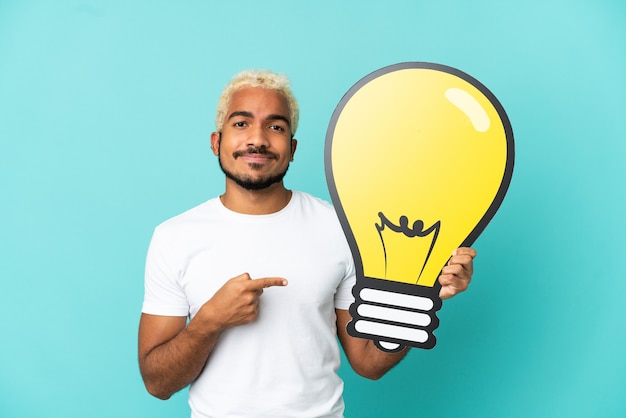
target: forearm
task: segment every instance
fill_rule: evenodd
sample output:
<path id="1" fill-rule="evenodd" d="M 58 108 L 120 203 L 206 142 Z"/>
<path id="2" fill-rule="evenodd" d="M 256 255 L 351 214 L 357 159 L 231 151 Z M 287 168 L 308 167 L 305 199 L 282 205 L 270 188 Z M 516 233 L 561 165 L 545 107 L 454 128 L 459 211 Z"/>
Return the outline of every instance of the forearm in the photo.
<path id="1" fill-rule="evenodd" d="M 186 317 L 171 317 L 142 314 L 139 330 L 139 357 L 141 373 L 147 390 L 156 397 L 166 399 L 195 380 L 201 373 L 221 333 L 229 328 L 250 323 L 257 318 L 259 303 L 259 298 L 265 288 L 275 286 L 285 286 L 288 282 L 283 278 L 263 278 L 252 280 L 247 272 L 227 281 L 199 310 L 185 327 Z"/>
<path id="2" fill-rule="evenodd" d="M 171 339 L 140 355 L 140 368 L 145 385 L 149 393 L 161 399 L 167 399 L 175 393 L 188 385 L 196 379 L 203 369 L 219 335 L 217 331 L 208 332 L 197 326 L 192 320 L 187 326 Z"/>

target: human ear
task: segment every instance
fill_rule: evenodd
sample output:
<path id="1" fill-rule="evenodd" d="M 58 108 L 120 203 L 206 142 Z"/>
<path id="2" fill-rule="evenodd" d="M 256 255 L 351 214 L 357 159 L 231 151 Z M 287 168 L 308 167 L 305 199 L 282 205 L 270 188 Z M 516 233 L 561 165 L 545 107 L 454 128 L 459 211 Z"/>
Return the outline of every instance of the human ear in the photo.
<path id="1" fill-rule="evenodd" d="M 211 135 L 210 139 L 211 143 L 211 148 L 214 154 L 214 155 L 218 156 L 219 155 L 219 151 L 221 136 L 221 132 L 212 132 Z"/>
<path id="2" fill-rule="evenodd" d="M 294 159 L 294 155 L 296 151 L 297 145 L 297 140 L 295 139 L 291 139 L 291 159 L 289 160 L 293 161 Z"/>

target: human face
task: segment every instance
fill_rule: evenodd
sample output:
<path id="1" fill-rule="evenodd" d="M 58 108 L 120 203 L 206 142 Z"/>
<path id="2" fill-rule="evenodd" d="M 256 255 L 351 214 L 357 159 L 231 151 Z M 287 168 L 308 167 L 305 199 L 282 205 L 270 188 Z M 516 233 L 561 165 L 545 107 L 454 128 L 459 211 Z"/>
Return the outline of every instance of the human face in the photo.
<path id="1" fill-rule="evenodd" d="M 291 136 L 288 102 L 280 92 L 258 87 L 243 87 L 235 92 L 231 99 L 221 133 L 213 133 L 211 137 L 213 153 L 219 157 L 219 163 L 228 180 L 248 190 L 261 190 L 281 183 L 295 152 L 297 142 Z"/>

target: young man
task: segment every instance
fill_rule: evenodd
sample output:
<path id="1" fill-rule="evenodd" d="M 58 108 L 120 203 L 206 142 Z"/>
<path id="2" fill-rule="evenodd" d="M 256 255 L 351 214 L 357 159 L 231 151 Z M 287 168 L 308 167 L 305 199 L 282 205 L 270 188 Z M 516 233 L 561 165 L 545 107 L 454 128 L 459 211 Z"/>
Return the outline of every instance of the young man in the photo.
<path id="1" fill-rule="evenodd" d="M 346 333 L 355 275 L 351 253 L 331 205 L 308 194 L 285 189 L 283 178 L 295 154 L 298 107 L 284 76 L 262 71 L 246 71 L 235 76 L 225 89 L 218 103 L 215 132 L 211 136 L 211 147 L 225 175 L 225 193 L 165 222 L 155 229 L 146 263 L 145 296 L 139 330 L 139 363 L 147 391 L 164 400 L 191 383 L 189 399 L 193 417 L 342 417 L 344 408 L 342 397 L 343 383 L 337 374 L 340 359 L 337 336 L 354 371 L 367 378 L 378 379 L 399 361 L 408 350 L 392 354 L 379 351 L 371 341 L 351 337 Z M 460 248 L 438 278 L 442 284 L 441 297 L 448 298 L 466 289 L 471 279 L 474 249 Z"/>

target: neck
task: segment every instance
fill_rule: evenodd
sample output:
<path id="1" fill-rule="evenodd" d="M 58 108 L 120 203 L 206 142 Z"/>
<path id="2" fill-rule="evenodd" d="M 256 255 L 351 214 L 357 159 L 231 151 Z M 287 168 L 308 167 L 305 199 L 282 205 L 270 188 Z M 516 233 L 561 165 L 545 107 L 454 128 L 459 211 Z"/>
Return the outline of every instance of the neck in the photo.
<path id="1" fill-rule="evenodd" d="M 259 215 L 269 214 L 277 212 L 284 208 L 289 202 L 293 193 L 284 187 L 282 182 L 277 183 L 265 189 L 259 190 L 246 190 L 227 178 L 225 193 L 219 197 L 225 207 L 235 212 L 244 214 Z"/>

